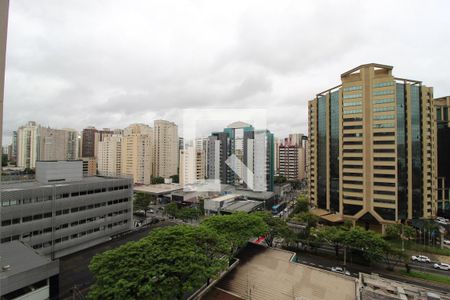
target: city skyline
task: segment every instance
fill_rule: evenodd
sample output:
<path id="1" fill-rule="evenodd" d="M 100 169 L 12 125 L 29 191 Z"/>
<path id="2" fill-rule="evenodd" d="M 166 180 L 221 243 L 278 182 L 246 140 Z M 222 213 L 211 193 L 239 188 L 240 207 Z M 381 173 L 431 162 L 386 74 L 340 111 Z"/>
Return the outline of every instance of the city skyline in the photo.
<path id="1" fill-rule="evenodd" d="M 90 3 L 65 1 L 56 5 L 49 1 L 30 3 L 18 0 L 11 3 L 5 93 L 5 139 L 9 142 L 13 128 L 31 119 L 45 125 L 52 118 L 52 126 L 59 128 L 78 128 L 92 124 L 99 128 L 115 126 L 122 128 L 131 123 L 161 118 L 171 120 L 180 125 L 177 109 L 205 107 L 261 107 L 269 109 L 268 126 L 276 136 L 286 136 L 288 128 L 296 132 L 307 132 L 307 101 L 315 97 L 316 92 L 338 83 L 332 75 L 353 66 L 371 62 L 395 65 L 399 76 L 407 75 L 413 78 L 421 78 L 436 88 L 436 97 L 450 95 L 450 83 L 445 72 L 449 66 L 446 57 L 450 46 L 442 39 L 449 22 L 445 15 L 447 3 L 440 1 L 426 4 L 427 14 L 422 14 L 424 4 L 417 1 L 407 2 L 408 10 L 402 9 L 406 2 L 386 2 L 360 3 L 351 1 L 335 6 L 323 1 L 311 3 L 268 3 L 262 7 L 251 2 L 218 4 L 200 3 L 184 4 L 176 10 L 174 3 L 137 2 L 132 6 L 123 7 L 117 2 L 108 1 L 107 5 L 94 5 Z M 321 37 L 329 41 L 320 47 L 313 44 Z M 404 32 L 396 28 L 415 27 L 414 31 Z M 419 57 L 423 59 L 412 67 L 410 61 Z M 416 27 L 417 15 L 421 15 L 421 25 Z M 374 13 L 383 8 L 383 14 Z M 315 28 L 314 33 L 304 29 Z"/>

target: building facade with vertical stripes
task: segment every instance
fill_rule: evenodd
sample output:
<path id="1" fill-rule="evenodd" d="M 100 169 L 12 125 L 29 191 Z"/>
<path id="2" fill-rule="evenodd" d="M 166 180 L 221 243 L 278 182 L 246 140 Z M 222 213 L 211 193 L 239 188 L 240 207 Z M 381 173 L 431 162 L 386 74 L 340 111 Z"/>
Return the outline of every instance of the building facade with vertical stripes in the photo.
<path id="1" fill-rule="evenodd" d="M 411 219 L 429 218 L 436 215 L 437 156 L 435 116 L 433 102 L 433 89 L 424 85 L 419 81 L 393 77 L 392 66 L 377 64 L 365 64 L 341 74 L 341 84 L 318 94 L 308 103 L 309 119 L 308 126 L 309 132 L 308 175 L 310 201 L 318 208 L 332 212 L 369 228 L 383 230 L 383 225 Z"/>

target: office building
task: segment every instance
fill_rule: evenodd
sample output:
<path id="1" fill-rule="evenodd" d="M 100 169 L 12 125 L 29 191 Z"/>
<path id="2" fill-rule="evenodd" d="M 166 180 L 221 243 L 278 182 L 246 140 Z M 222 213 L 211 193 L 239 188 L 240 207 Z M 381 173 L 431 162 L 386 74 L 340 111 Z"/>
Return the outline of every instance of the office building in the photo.
<path id="1" fill-rule="evenodd" d="M 106 241 L 112 236 L 131 229 L 132 223 L 132 182 L 130 178 L 82 177 L 82 161 L 38 161 L 36 165 L 36 181 L 3 183 L 1 187 L 2 198 L 1 221 L 0 231 L 2 244 L 18 240 L 34 248 L 41 254 L 56 258 L 87 248 Z"/>
<path id="2" fill-rule="evenodd" d="M 178 127 L 175 123 L 164 120 L 154 120 L 154 127 L 153 139 L 154 149 L 154 155 L 153 170 L 154 176 L 169 178 L 170 176 L 178 174 L 178 163 L 180 143 L 178 135 Z"/>
<path id="3" fill-rule="evenodd" d="M 220 180 L 221 183 L 244 187 L 256 191 L 273 191 L 274 163 L 273 134 L 266 130 L 257 130 L 249 124 L 242 122 L 235 122 L 226 127 L 223 132 L 213 132 L 209 138 L 207 159 L 208 161 L 208 170 L 207 175 L 208 179 L 213 179 Z"/>
<path id="4" fill-rule="evenodd" d="M 450 158 L 449 154 L 450 148 L 450 121 L 449 116 L 450 96 L 435 99 L 434 101 L 436 113 L 437 129 L 437 171 L 438 175 L 437 184 L 437 215 L 450 217 Z"/>
<path id="5" fill-rule="evenodd" d="M 17 162 L 17 131 L 13 131 L 12 136 L 12 141 L 8 148 L 8 160 L 11 162 Z"/>
<path id="6" fill-rule="evenodd" d="M 98 145 L 99 142 L 103 141 L 103 137 L 114 134 L 114 132 L 107 128 L 105 128 L 102 130 L 98 130 L 94 127 L 90 126 L 82 130 L 81 143 L 81 157 L 97 157 Z"/>
<path id="7" fill-rule="evenodd" d="M 144 124 L 133 124 L 125 128 L 121 143 L 122 144 L 121 157 L 121 174 L 127 176 L 131 176 L 134 183 L 143 184 L 151 184 L 153 153 L 152 140 L 152 135 L 153 133 L 152 128 Z"/>
<path id="8" fill-rule="evenodd" d="M 114 134 L 103 138 L 103 141 L 98 142 L 98 158 L 97 156 L 98 164 L 98 174 L 102 176 L 121 176 L 122 145 L 122 135 L 118 134 Z"/>
<path id="9" fill-rule="evenodd" d="M 392 73 L 393 66 L 375 64 L 365 64 L 341 74 L 341 84 L 318 94 L 315 99 L 309 102 L 309 196 L 312 203 L 318 208 L 334 212 L 344 218 L 361 224 L 368 228 L 383 230 L 384 225 L 409 219 L 429 218 L 436 215 L 436 150 L 435 127 L 433 109 L 433 89 L 424 85 L 420 81 L 394 77 Z"/>

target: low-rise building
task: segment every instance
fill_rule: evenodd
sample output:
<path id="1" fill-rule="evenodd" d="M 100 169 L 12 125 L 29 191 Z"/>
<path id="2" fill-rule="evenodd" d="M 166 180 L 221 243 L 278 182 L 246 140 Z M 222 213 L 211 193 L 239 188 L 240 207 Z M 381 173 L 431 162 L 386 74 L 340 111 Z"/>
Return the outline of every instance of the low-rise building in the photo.
<path id="1" fill-rule="evenodd" d="M 60 257 L 100 243 L 109 240 L 111 236 L 130 230 L 132 225 L 132 196 L 133 190 L 131 178 L 105 177 L 85 177 L 81 175 L 82 161 L 50 161 L 48 162 L 38 162 L 36 166 L 36 180 L 24 182 L 10 182 L 1 184 L 1 223 L 0 232 L 2 244 L 17 240 L 21 241 L 31 246 L 41 254 L 48 255 L 54 258 Z"/>
<path id="2" fill-rule="evenodd" d="M 58 295 L 58 284 L 59 264 L 58 260 L 51 260 L 38 254 L 30 247 L 18 241 L 14 241 L 10 243 L 0 244 L 1 261 L 0 280 L 0 296 L 2 300 L 15 299 L 55 299 Z"/>

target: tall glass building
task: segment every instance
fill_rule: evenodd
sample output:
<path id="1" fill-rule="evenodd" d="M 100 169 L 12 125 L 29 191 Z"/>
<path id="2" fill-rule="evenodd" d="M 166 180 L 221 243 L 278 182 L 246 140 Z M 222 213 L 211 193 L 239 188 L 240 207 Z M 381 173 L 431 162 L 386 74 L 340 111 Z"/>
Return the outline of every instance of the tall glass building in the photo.
<path id="1" fill-rule="evenodd" d="M 438 174 L 437 193 L 437 213 L 441 216 L 450 217 L 450 158 L 449 154 L 450 146 L 450 121 L 449 116 L 450 96 L 438 98 L 434 101 L 436 111 L 437 131 Z"/>
<path id="2" fill-rule="evenodd" d="M 217 179 L 223 184 L 229 184 L 246 188 L 256 191 L 273 191 L 274 179 L 274 138 L 272 133 L 267 130 L 258 130 L 249 124 L 242 122 L 235 122 L 226 127 L 223 132 L 213 132 L 208 139 L 208 158 L 207 177 L 210 179 Z"/>
<path id="3" fill-rule="evenodd" d="M 341 84 L 317 94 L 314 100 L 309 101 L 309 139 L 308 168 L 309 196 L 312 203 L 323 215 L 333 213 L 334 221 L 346 219 L 375 230 L 383 230 L 384 225 L 411 219 L 428 218 L 436 214 L 436 188 L 437 184 L 436 155 L 436 128 L 434 120 L 433 89 L 425 86 L 420 81 L 393 77 L 392 66 L 376 64 L 365 64 L 341 74 Z"/>

